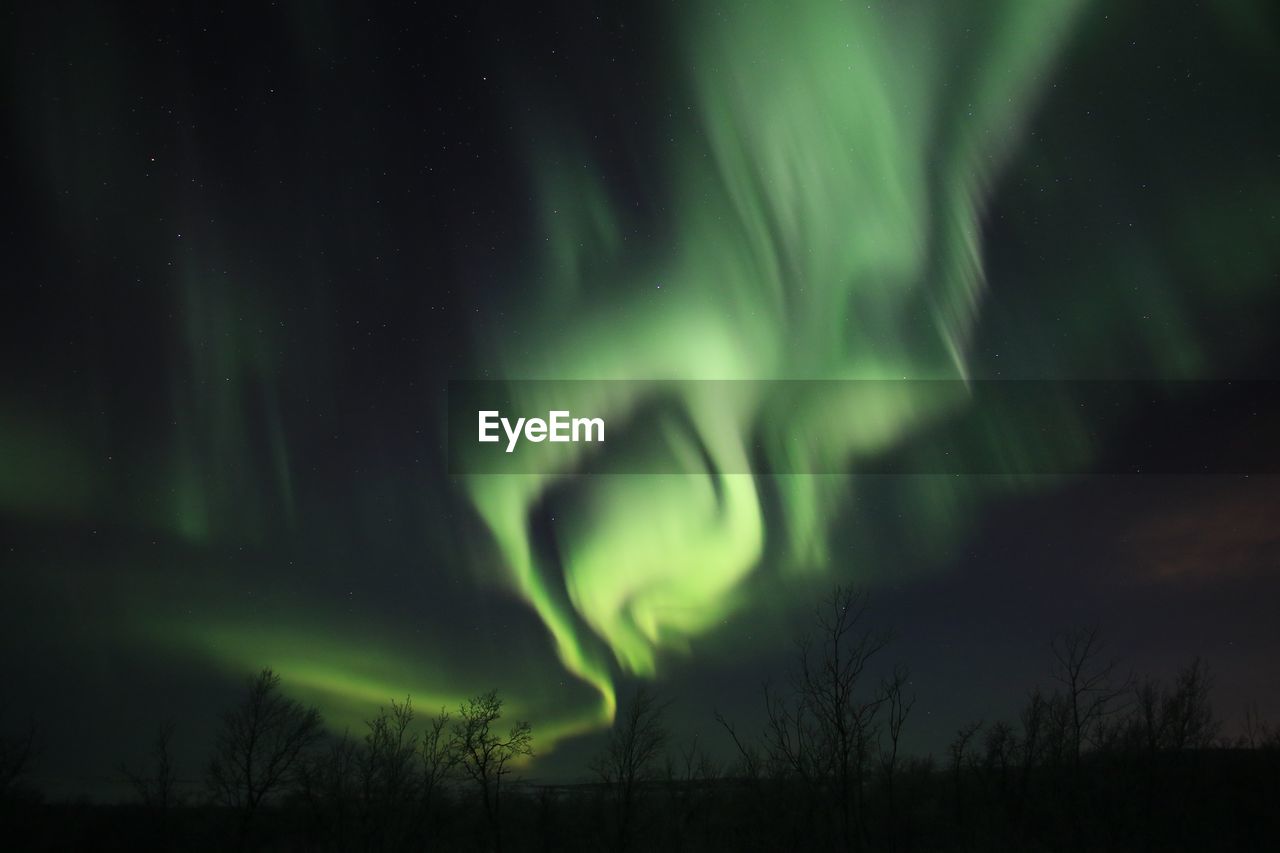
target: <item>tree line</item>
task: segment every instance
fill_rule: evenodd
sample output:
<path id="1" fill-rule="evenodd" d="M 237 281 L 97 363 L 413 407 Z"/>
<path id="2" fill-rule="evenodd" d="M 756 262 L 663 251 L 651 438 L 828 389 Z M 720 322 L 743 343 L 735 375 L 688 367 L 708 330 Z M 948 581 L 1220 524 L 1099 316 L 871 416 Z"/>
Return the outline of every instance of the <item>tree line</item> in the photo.
<path id="1" fill-rule="evenodd" d="M 669 703 L 647 686 L 624 698 L 603 746 L 588 764 L 589 781 L 570 785 L 542 785 L 514 774 L 534 753 L 534 732 L 528 721 L 506 721 L 501 694 L 493 690 L 423 716 L 408 696 L 377 709 L 360 733 L 328 733 L 320 712 L 283 692 L 279 675 L 267 668 L 247 679 L 241 699 L 222 713 L 197 797 L 184 787 L 173 762 L 173 724 L 159 726 L 146 760 L 120 767 L 137 797 L 133 805 L 95 808 L 40 803 L 22 780 L 38 752 L 36 728 L 0 739 L 0 813 L 5 835 L 30 841 L 30 849 L 449 850 L 787 850 L 878 851 L 1259 850 L 1280 848 L 1280 731 L 1249 710 L 1240 737 L 1225 740 L 1211 703 L 1212 673 L 1201 659 L 1190 660 L 1169 682 L 1125 672 L 1094 627 L 1056 636 L 1047 649 L 1047 683 L 1032 688 L 1013 720 L 974 721 L 959 728 L 942 756 L 911 754 L 903 745 L 917 704 L 908 667 L 882 664 L 892 637 L 868 625 L 866 594 L 838 587 L 816 609 L 783 679 L 761 685 L 761 726 L 750 730 L 726 712 L 712 714 L 725 748 L 710 752 L 696 740 L 679 743 L 668 726 Z"/>

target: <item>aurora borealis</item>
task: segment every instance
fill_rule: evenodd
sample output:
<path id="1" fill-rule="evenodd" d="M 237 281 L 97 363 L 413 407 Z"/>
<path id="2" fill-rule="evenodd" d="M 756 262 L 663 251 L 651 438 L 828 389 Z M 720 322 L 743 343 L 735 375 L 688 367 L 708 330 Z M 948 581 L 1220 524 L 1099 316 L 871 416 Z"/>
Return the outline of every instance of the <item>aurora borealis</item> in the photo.
<path id="1" fill-rule="evenodd" d="M 991 380 L 1166 380 L 1207 443 L 1262 449 L 1267 431 L 1199 415 L 1234 400 L 1225 380 L 1276 379 L 1280 213 L 1277 18 L 1269 3 L 1235 0 L 1192 11 L 1139 2 L 811 2 L 378 13 L 299 3 L 261 12 L 24 9 L 7 11 L 6 296 L 0 402 L 6 712 L 61 718 L 83 706 L 94 730 L 133 743 L 159 716 L 191 720 L 193 751 L 207 711 L 242 674 L 270 664 L 338 730 L 396 696 L 433 709 L 495 687 L 535 726 L 535 772 L 572 775 L 572 759 L 611 721 L 621 685 L 650 680 L 677 699 L 683 734 L 700 731 L 713 707 L 737 707 L 787 652 L 797 615 L 833 581 L 867 584 L 937 690 L 923 701 L 941 731 L 977 701 L 1003 702 L 1003 682 L 951 689 L 973 655 L 995 672 L 1021 668 L 1043 622 L 1112 617 L 1121 646 L 1157 661 L 1192 641 L 1222 650 L 1230 695 L 1280 703 L 1275 680 L 1248 676 L 1280 646 L 1261 614 L 1275 584 L 1274 477 L 1075 478 L 1044 473 L 1094 457 L 1125 461 L 1153 434 L 1134 400 L 1091 412 L 1064 395 L 1051 416 L 983 402 L 972 384 Z M 449 472 L 445 389 L 454 380 L 501 380 L 523 412 L 568 409 L 609 419 L 605 450 L 567 445 L 553 466 L 524 476 Z M 972 452 L 1000 461 L 997 473 L 866 475 L 884 455 Z M 96 786 L 118 755 L 69 756 L 50 756 L 59 784 Z M 628 473 L 579 475 L 587 454 L 627 458 Z M 1174 382 L 1210 389 L 1181 401 Z M 1176 542 L 1200 522 L 1194 549 Z"/>
<path id="2" fill-rule="evenodd" d="M 711 9 L 687 23 L 683 47 L 697 113 L 683 159 L 671 164 L 670 251 L 633 271 L 625 252 L 593 274 L 663 283 L 663 288 L 610 283 L 619 298 L 579 319 L 552 294 L 549 318 L 530 308 L 532 334 L 550 346 L 529 346 L 526 332 L 499 374 L 510 378 L 587 379 L 964 378 L 968 370 L 966 350 L 982 276 L 975 235 L 982 188 L 1007 149 L 1033 94 L 1027 83 L 1042 71 L 1070 26 L 1073 3 L 1027 15 L 1025 4 L 987 11 L 999 20 L 978 67 L 953 79 L 967 108 L 962 123 L 951 104 L 937 104 L 936 33 L 957 26 L 920 13 L 816 4 L 799 9 L 766 5 L 734 15 Z M 651 676 L 660 646 L 682 644 L 738 608 L 738 590 L 763 556 L 766 527 L 753 477 L 721 472 L 739 470 L 761 401 L 690 396 L 680 401 L 692 425 L 690 440 L 708 454 L 711 474 L 602 478 L 585 484 L 588 522 L 569 518 L 559 558 L 571 609 L 607 644 L 622 669 Z M 533 554 L 527 516 L 551 485 L 539 477 L 483 477 L 468 488 L 492 532 L 516 586 L 549 626 L 563 664 L 602 691 L 607 714 L 614 703 L 607 669 Z M 839 420 L 840 399 L 791 414 L 777 424 L 779 451 L 838 458 L 883 447 L 950 400 L 900 399 L 850 399 L 856 418 Z M 822 568 L 822 533 L 838 504 L 839 480 L 803 477 L 781 483 L 780 510 L 793 560 Z M 571 401 L 623 415 L 636 399 Z M 1004 71 L 996 82 L 984 75 L 992 65 Z"/>

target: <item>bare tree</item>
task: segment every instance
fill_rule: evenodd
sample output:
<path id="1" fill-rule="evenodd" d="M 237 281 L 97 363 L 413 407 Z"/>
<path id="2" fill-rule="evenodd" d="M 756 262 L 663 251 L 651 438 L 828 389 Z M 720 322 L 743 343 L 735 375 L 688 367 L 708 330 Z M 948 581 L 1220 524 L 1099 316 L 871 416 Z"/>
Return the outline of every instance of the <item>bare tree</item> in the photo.
<path id="1" fill-rule="evenodd" d="M 144 805 L 165 815 L 170 809 L 181 805 L 181 799 L 177 789 L 178 780 L 171 754 L 171 745 L 175 726 L 172 722 L 165 722 L 158 728 L 151 750 L 151 765 L 149 770 L 135 770 L 125 765 L 120 766 L 122 771 Z"/>
<path id="2" fill-rule="evenodd" d="M 1162 699 L 1162 690 L 1159 681 L 1153 678 L 1148 677 L 1134 687 L 1134 703 L 1129 722 L 1127 739 L 1130 746 L 1135 746 L 1148 754 L 1153 754 L 1162 748 L 1165 738 L 1161 709 Z"/>
<path id="3" fill-rule="evenodd" d="M 721 767 L 700 745 L 699 738 L 696 733 L 687 744 L 677 744 L 674 756 L 670 751 L 666 754 L 663 765 L 662 776 L 668 799 L 668 820 L 675 830 L 676 847 L 686 847 L 686 834 L 705 820 L 712 793 L 710 787 L 721 775 Z"/>
<path id="4" fill-rule="evenodd" d="M 1177 673 L 1172 689 L 1162 699 L 1162 728 L 1167 748 L 1176 751 L 1190 749 L 1202 749 L 1211 745 L 1220 726 L 1214 716 L 1209 697 L 1212 686 L 1212 679 L 1208 665 L 1198 656 Z"/>
<path id="5" fill-rule="evenodd" d="M 347 731 L 342 736 L 332 739 L 325 750 L 314 753 L 301 763 L 298 772 L 300 785 L 305 800 L 310 808 L 318 836 L 331 840 L 335 849 L 348 849 L 353 843 L 350 834 L 355 810 L 360 799 L 358 764 L 360 760 L 360 745 Z"/>
<path id="6" fill-rule="evenodd" d="M 531 726 L 527 721 L 516 721 L 504 737 L 494 730 L 494 725 L 501 718 L 503 701 L 494 690 L 461 703 L 459 717 L 453 724 L 451 735 L 451 746 L 464 773 L 480 788 L 485 815 L 491 830 L 496 850 L 501 850 L 501 796 L 502 778 L 510 772 L 509 764 L 516 756 L 533 756 Z"/>
<path id="7" fill-rule="evenodd" d="M 1118 660 L 1106 656 L 1097 626 L 1064 633 L 1050 643 L 1053 660 L 1051 675 L 1063 689 L 1069 725 L 1068 742 L 1073 769 L 1078 773 L 1084 743 L 1107 717 L 1120 709 L 1116 701 L 1129 690 L 1130 679 L 1116 680 Z"/>
<path id="8" fill-rule="evenodd" d="M 1280 745 L 1280 727 L 1273 727 L 1263 718 L 1256 700 L 1250 702 L 1246 707 L 1244 717 L 1243 727 L 1242 744 L 1250 749 L 1257 749 L 1274 748 Z"/>
<path id="9" fill-rule="evenodd" d="M 739 756 L 740 775 L 753 783 L 759 780 L 763 762 L 760 753 L 755 744 L 744 740 L 738 733 L 735 727 L 718 711 L 714 711 L 714 717 L 717 722 L 729 735 Z"/>
<path id="10" fill-rule="evenodd" d="M 910 673 L 905 667 L 897 666 L 889 678 L 882 680 L 880 690 L 884 699 L 887 716 L 883 739 L 878 743 L 880 768 L 885 788 L 890 847 L 894 848 L 897 844 L 897 826 L 895 781 L 902 735 L 906 721 L 916 700 L 915 694 L 906 695 L 905 689 L 910 679 Z"/>
<path id="11" fill-rule="evenodd" d="M 791 695 L 781 695 L 765 685 L 766 720 L 765 747 L 774 769 L 799 777 L 813 795 L 825 793 L 836 814 L 843 849 L 850 850 L 866 841 L 862 805 L 865 769 L 874 735 L 875 718 L 887 697 L 879 691 L 864 696 L 863 681 L 868 662 L 888 643 L 888 634 L 863 627 L 867 596 L 852 589 L 836 587 L 826 602 L 815 611 L 813 632 L 802 637 L 797 645 L 797 666 L 791 680 Z"/>
<path id="12" fill-rule="evenodd" d="M 391 700 L 389 708 L 379 708 L 379 713 L 372 719 L 365 722 L 368 730 L 365 736 L 364 768 L 363 772 L 366 796 L 399 801 L 407 798 L 416 783 L 414 765 L 418 747 L 418 735 L 411 730 L 415 715 L 410 697 L 401 702 Z"/>
<path id="13" fill-rule="evenodd" d="M 994 780 L 996 787 L 1003 796 L 1008 791 L 1010 772 L 1017 758 L 1019 746 L 1013 726 L 1004 721 L 997 721 L 988 727 L 984 740 L 983 770 L 988 779 Z"/>
<path id="14" fill-rule="evenodd" d="M 644 685 L 640 685 L 624 705 L 616 721 L 604 750 L 591 763 L 591 769 L 610 792 L 614 804 L 618 847 L 625 850 L 630 844 L 634 815 L 640 786 L 651 780 L 656 770 L 655 764 L 669 738 L 663 719 L 666 706 Z"/>
<path id="15" fill-rule="evenodd" d="M 666 774 L 670 778 L 674 769 L 679 780 L 690 785 L 713 782 L 721 777 L 721 768 L 718 762 L 700 746 L 699 737 L 695 734 L 687 746 L 682 745 L 678 747 L 679 765 L 674 765 L 668 760 Z"/>
<path id="16" fill-rule="evenodd" d="M 421 764 L 421 792 L 425 819 L 431 820 L 443 789 L 458 764 L 459 757 L 449 736 L 450 714 L 442 707 L 440 712 L 431 718 L 421 739 L 419 749 Z"/>
<path id="17" fill-rule="evenodd" d="M 410 697 L 401 702 L 391 700 L 389 708 L 379 708 L 378 714 L 366 722 L 367 730 L 358 760 L 366 836 L 378 846 L 396 848 L 406 843 L 413 826 L 418 798 L 420 779 L 417 771 L 418 735 L 412 728 L 415 717 Z"/>
<path id="18" fill-rule="evenodd" d="M 1027 703 L 1020 712 L 1021 742 L 1020 756 L 1022 765 L 1021 784 L 1023 788 L 1027 786 L 1032 769 L 1041 762 L 1045 747 L 1048 710 L 1048 703 L 1038 686 L 1030 691 Z"/>
<path id="19" fill-rule="evenodd" d="M 238 706 L 224 713 L 214 752 L 206 773 L 206 783 L 215 801 L 235 809 L 239 815 L 239 844 L 245 845 L 254 818 L 263 804 L 283 791 L 294 779 L 306 751 L 322 737 L 322 719 L 317 709 L 305 706 L 280 692 L 280 676 L 269 668 L 265 668 L 247 681 L 246 695 Z"/>
<path id="20" fill-rule="evenodd" d="M 906 695 L 905 689 L 910 680 L 910 671 L 904 667 L 898 666 L 889 678 L 884 679 L 881 684 L 881 693 L 884 698 L 887 715 L 885 731 L 886 740 L 880 744 L 879 754 L 881 769 L 891 789 L 893 776 L 897 765 L 903 731 L 907 719 L 916 701 L 916 694 Z"/>
<path id="21" fill-rule="evenodd" d="M 959 729 L 955 737 L 948 747 L 954 788 L 955 823 L 958 828 L 965 824 L 964 772 L 966 761 L 971 762 L 970 744 L 985 724 L 981 721 L 972 721 Z"/>

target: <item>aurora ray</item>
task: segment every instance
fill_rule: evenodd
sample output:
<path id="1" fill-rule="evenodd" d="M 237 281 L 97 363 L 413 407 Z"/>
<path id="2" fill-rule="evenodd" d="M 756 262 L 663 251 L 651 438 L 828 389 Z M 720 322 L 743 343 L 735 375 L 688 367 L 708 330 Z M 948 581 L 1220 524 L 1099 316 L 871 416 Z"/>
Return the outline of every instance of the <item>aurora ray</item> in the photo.
<path id="1" fill-rule="evenodd" d="M 530 412 L 555 407 L 594 411 L 621 422 L 645 404 L 644 379 L 963 379 L 983 284 L 978 222 L 989 189 L 1083 4 L 1071 0 L 1049 4 L 1002 2 L 934 10 L 914 6 L 762 3 L 727 12 L 703 5 L 681 22 L 680 50 L 698 111 L 666 163 L 673 240 L 638 267 L 621 255 L 581 276 L 572 249 L 552 251 L 546 303 L 533 299 L 520 350 L 499 359 L 499 374 L 511 379 L 625 379 L 632 392 L 620 398 L 520 400 Z M 714 395 L 690 390 L 680 402 L 694 432 L 661 448 L 689 460 L 689 474 L 594 478 L 580 485 L 585 516 L 566 521 L 557 561 L 539 558 L 530 536 L 530 514 L 576 462 L 568 448 L 558 474 L 472 478 L 466 488 L 492 534 L 513 587 L 543 618 L 565 667 L 600 690 L 602 719 L 611 719 L 614 704 L 610 671 L 599 640 L 628 673 L 653 674 L 662 649 L 676 649 L 739 609 L 741 585 L 762 559 L 767 532 L 756 478 L 741 473 L 752 435 L 764 427 L 770 401 L 724 395 L 726 385 L 713 383 Z M 814 471 L 879 451 L 963 401 L 953 395 L 903 393 L 910 383 L 886 383 L 883 392 L 863 383 L 844 400 L 799 400 L 768 452 L 806 457 Z M 838 478 L 800 476 L 779 480 L 786 562 L 794 571 L 823 569 L 825 530 L 847 485 Z M 598 240 L 596 223 L 613 221 L 590 183 L 571 194 L 562 189 L 548 201 L 557 215 L 585 224 L 583 234 L 550 233 L 558 245 Z M 977 33 L 976 44 L 955 48 L 945 36 L 960 30 Z M 592 290 L 623 294 L 593 309 Z M 706 450 L 712 473 L 702 475 L 694 447 Z M 572 288 L 557 283 L 558 272 L 575 278 Z M 523 341 L 546 342 L 531 353 Z"/>

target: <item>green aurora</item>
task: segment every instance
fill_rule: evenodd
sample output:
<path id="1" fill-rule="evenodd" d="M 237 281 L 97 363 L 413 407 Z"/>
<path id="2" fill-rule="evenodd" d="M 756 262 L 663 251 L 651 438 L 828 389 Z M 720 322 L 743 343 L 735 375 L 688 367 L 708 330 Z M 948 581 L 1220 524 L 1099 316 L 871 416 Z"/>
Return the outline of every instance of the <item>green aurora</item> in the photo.
<path id="1" fill-rule="evenodd" d="M 938 14 L 924 7 L 758 4 L 727 12 L 708 8 L 684 21 L 683 52 L 700 113 L 679 161 L 670 163 L 672 246 L 661 260 L 635 268 L 621 252 L 607 258 L 576 258 L 573 246 L 595 241 L 559 232 L 549 258 L 577 283 L 530 305 L 532 337 L 550 345 L 506 357 L 498 375 L 534 379 L 964 379 L 983 283 L 978 221 L 988 192 L 1082 4 L 1036 4 L 1005 3 Z M 651 677 L 663 650 L 676 650 L 750 604 L 741 588 L 765 555 L 766 525 L 757 479 L 743 472 L 751 438 L 770 408 L 769 400 L 722 398 L 734 386 L 712 383 L 713 397 L 690 392 L 681 402 L 714 474 L 696 473 L 702 462 L 688 445 L 662 448 L 689 461 L 690 474 L 602 477 L 583 483 L 582 515 L 566 522 L 559 567 L 539 565 L 529 533 L 529 513 L 555 484 L 556 476 L 475 476 L 467 490 L 492 532 L 514 589 L 543 617 L 563 665 L 601 691 L 600 723 L 611 720 L 615 702 L 610 665 L 599 640 L 625 672 Z M 859 383 L 845 400 L 801 400 L 772 423 L 771 454 L 789 455 L 797 470 L 832 470 L 834 462 L 880 451 L 964 402 L 936 392 L 911 395 L 909 383 L 886 383 L 883 393 Z M 825 534 L 848 483 L 830 476 L 777 477 L 785 565 L 795 572 L 825 568 Z M 642 389 L 628 398 L 521 400 L 530 412 L 555 405 L 621 420 L 644 402 Z M 555 213 L 575 222 L 610 221 L 590 184 L 555 200 Z M 595 278 L 627 295 L 595 310 L 578 310 Z M 944 37 L 969 25 L 983 34 L 982 43 L 953 52 Z M 564 472 L 573 472 L 571 451 L 565 451 Z M 579 197 L 587 209 L 563 209 Z"/>
<path id="2" fill-rule="evenodd" d="M 965 382 L 993 374 L 989 340 L 1028 377 L 1102 375 L 1121 362 L 1158 379 L 1209 377 L 1220 359 L 1198 325 L 1203 305 L 1251 306 L 1264 295 L 1280 241 L 1280 185 L 1257 175 L 1237 176 L 1229 192 L 1196 180 L 1145 207 L 1166 212 L 1163 221 L 1138 223 L 1146 239 L 1052 241 L 1079 263 L 1019 269 L 1059 293 L 1065 344 L 1044 349 L 1040 324 L 988 312 L 984 228 L 989 202 L 1016 163 L 1024 176 L 1066 140 L 1028 140 L 1028 127 L 1075 47 L 1105 36 L 1099 6 L 1078 0 L 852 4 L 824 1 L 680 5 L 666 84 L 689 100 L 655 169 L 666 217 L 662 232 L 637 241 L 601 169 L 575 167 L 591 147 L 568 129 L 530 145 L 539 210 L 502 320 L 486 331 L 506 343 L 461 371 L 490 378 L 631 380 L 614 386 L 583 384 L 583 399 L 519 399 L 531 411 L 569 407 L 623 423 L 652 403 L 644 383 L 676 379 L 946 379 L 951 383 L 851 383 L 847 399 L 760 399 L 750 383 L 690 385 L 668 430 L 627 450 L 688 466 L 689 474 L 572 477 L 581 459 L 566 449 L 557 470 L 538 475 L 462 477 L 450 485 L 449 515 L 421 522 L 452 551 L 431 556 L 473 589 L 497 587 L 524 602 L 550 638 L 546 649 L 503 649 L 459 662 L 449 630 L 326 611 L 303 588 L 273 589 L 252 609 L 219 588 L 218 577 L 244 547 L 367 519 L 309 515 L 285 401 L 304 394 L 319 399 L 341 360 L 323 353 L 324 332 L 295 318 L 247 275 L 230 281 L 236 250 L 210 237 L 187 237 L 167 295 L 185 322 L 165 340 L 167 404 L 145 410 L 146 430 L 96 432 L 75 425 L 112 393 L 86 380 L 76 401 L 49 400 L 17 384 L 1 389 L 0 444 L 13 461 L 0 472 L 0 510 L 12 517 L 118 527 L 180 542 L 109 596 L 128 642 L 239 674 L 270 663 L 298 695 L 320 703 L 333 726 L 358 726 L 376 704 L 411 693 L 420 709 L 446 705 L 498 685 L 515 713 L 532 719 L 539 752 L 612 721 L 619 678 L 659 676 L 667 656 L 685 654 L 730 623 L 795 606 L 831 576 L 831 529 L 841 518 L 874 581 L 877 549 L 904 531 L 861 525 L 848 497 L 859 489 L 858 461 L 909 443 L 940 422 L 957 422 L 1008 461 L 1004 478 L 911 477 L 880 485 L 940 565 L 993 493 L 1048 486 L 1032 461 L 1092 453 L 1090 425 L 1064 407 L 1071 442 L 1046 446 L 1039 432 L 1014 413 L 969 407 Z M 1261 62 L 1274 61 L 1274 46 L 1253 39 L 1249 3 L 1226 3 L 1212 20 Z M 374 520 L 404 495 L 404 485 L 371 476 L 362 500 Z M 850 476 L 744 474 L 756 441 L 779 470 L 850 470 Z M 545 505 L 557 506 L 554 555 L 538 544 L 532 519 Z M 48 181 L 77 166 L 50 162 Z M 94 466 L 115 447 L 120 465 Z M 451 539 L 451 525 L 484 533 Z"/>

